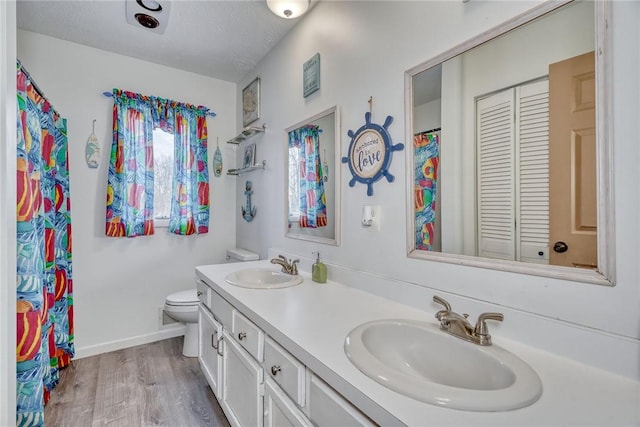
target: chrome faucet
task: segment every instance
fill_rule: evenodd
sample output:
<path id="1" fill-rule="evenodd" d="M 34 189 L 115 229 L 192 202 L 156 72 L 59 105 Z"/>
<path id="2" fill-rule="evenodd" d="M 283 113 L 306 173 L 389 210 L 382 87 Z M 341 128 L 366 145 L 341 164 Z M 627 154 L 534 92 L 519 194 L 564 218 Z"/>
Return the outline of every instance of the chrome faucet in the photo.
<path id="1" fill-rule="evenodd" d="M 291 275 L 297 275 L 298 273 L 297 264 L 300 260 L 298 259 L 292 261 L 288 259 L 282 255 L 279 255 L 278 258 L 271 259 L 270 263 L 275 264 L 282 266 L 282 272 Z"/>
<path id="2" fill-rule="evenodd" d="M 503 321 L 504 317 L 503 314 L 490 312 L 480 314 L 475 326 L 472 326 L 468 320 L 468 314 L 461 315 L 452 311 L 451 306 L 446 300 L 438 296 L 434 296 L 433 301 L 444 306 L 445 309 L 437 312 L 435 316 L 440 322 L 440 329 L 454 336 L 479 345 L 488 346 L 492 344 L 490 335 L 486 324 L 486 320 L 492 320 Z"/>

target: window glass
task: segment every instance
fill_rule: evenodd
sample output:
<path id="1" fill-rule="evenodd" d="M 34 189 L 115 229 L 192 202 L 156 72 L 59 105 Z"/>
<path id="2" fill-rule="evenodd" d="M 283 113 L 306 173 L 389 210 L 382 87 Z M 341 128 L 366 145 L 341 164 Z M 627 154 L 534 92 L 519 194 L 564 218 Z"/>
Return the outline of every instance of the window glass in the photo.
<path id="1" fill-rule="evenodd" d="M 299 192 L 300 184 L 300 175 L 299 168 L 300 148 L 298 147 L 289 147 L 289 166 L 288 170 L 289 174 L 289 181 L 288 179 L 289 186 L 288 190 L 289 204 L 289 212 L 290 220 L 298 221 L 300 211 L 300 206 L 299 208 L 300 196 Z"/>
<path id="2" fill-rule="evenodd" d="M 174 161 L 174 139 L 173 135 L 158 128 L 153 130 L 154 166 L 154 220 L 156 226 L 168 226 L 168 222 L 171 209 L 171 203 Z"/>

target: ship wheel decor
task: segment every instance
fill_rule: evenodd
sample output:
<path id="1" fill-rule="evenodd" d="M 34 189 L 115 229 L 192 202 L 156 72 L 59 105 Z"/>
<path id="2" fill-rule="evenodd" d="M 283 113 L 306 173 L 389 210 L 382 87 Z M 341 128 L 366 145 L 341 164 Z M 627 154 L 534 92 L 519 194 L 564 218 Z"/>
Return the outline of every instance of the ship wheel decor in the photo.
<path id="1" fill-rule="evenodd" d="M 365 124 L 355 132 L 349 130 L 348 135 L 351 139 L 348 151 L 348 157 L 342 157 L 342 163 L 347 163 L 353 177 L 349 183 L 350 188 L 354 186 L 357 181 L 367 185 L 367 196 L 373 196 L 373 184 L 385 176 L 388 182 L 393 182 L 395 178 L 388 170 L 391 162 L 391 155 L 393 151 L 402 151 L 405 145 L 401 143 L 393 145 L 387 129 L 393 121 L 392 116 L 388 116 L 382 126 L 371 122 L 371 110 L 365 114 Z M 368 101 L 372 106 L 372 97 Z"/>

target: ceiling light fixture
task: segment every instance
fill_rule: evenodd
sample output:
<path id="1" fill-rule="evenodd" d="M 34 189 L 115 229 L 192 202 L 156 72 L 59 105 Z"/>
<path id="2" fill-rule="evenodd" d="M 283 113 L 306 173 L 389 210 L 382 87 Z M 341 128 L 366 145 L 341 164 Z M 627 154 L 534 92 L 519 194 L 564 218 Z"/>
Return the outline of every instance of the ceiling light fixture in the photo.
<path id="1" fill-rule="evenodd" d="M 127 23 L 144 30 L 153 32 L 157 34 L 163 34 L 168 26 L 171 7 L 171 1 L 167 0 L 124 0 L 126 19 Z"/>
<path id="2" fill-rule="evenodd" d="M 267 5 L 270 10 L 275 14 L 281 17 L 288 19 L 292 19 L 298 17 L 302 15 L 308 10 L 309 6 L 309 0 L 266 0 Z"/>
<path id="3" fill-rule="evenodd" d="M 136 3 L 143 8 L 149 11 L 154 12 L 158 12 L 162 11 L 162 7 L 157 1 L 153 0 L 136 0 Z"/>
<path id="4" fill-rule="evenodd" d="M 146 28 L 153 29 L 158 27 L 159 25 L 159 21 L 155 18 L 151 16 L 146 14 L 138 13 L 139 14 L 135 14 L 135 18 L 139 24 Z"/>

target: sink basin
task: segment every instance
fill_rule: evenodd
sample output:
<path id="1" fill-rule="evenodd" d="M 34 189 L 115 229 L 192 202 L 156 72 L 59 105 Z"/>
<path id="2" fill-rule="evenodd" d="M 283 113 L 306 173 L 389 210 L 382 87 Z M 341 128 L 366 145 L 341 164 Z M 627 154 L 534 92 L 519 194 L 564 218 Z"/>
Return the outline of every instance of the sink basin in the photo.
<path id="1" fill-rule="evenodd" d="M 485 347 L 470 343 L 450 335 L 440 330 L 437 324 L 408 320 L 381 320 L 362 324 L 350 332 L 345 341 L 345 352 L 351 362 L 367 376 L 390 389 L 422 402 L 455 409 L 479 411 L 502 411 L 525 407 L 535 402 L 542 394 L 542 384 L 536 372 L 519 357 L 495 345 Z"/>
<path id="2" fill-rule="evenodd" d="M 270 289 L 283 288 L 297 285 L 303 282 L 303 278 L 298 275 L 290 275 L 278 271 L 265 268 L 253 268 L 236 271 L 230 274 L 225 278 L 226 282 L 232 285 L 248 288 L 259 289 Z"/>

